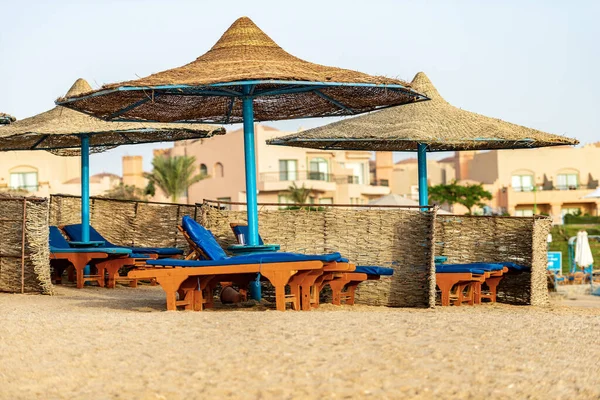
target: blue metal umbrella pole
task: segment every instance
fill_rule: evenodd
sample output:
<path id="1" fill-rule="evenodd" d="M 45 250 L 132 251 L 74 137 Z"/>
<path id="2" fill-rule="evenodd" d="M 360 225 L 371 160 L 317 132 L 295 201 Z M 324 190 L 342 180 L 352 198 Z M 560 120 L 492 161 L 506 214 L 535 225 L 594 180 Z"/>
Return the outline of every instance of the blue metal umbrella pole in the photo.
<path id="1" fill-rule="evenodd" d="M 428 197 L 428 192 L 427 169 L 427 153 L 426 155 L 427 148 L 426 144 L 419 143 L 417 151 L 418 171 L 419 198 L 419 206 L 429 206 Z"/>
<path id="2" fill-rule="evenodd" d="M 254 131 L 254 118 L 252 89 L 254 85 L 243 85 L 243 117 L 244 139 L 245 161 L 246 188 L 247 204 L 247 215 L 249 232 L 248 245 L 255 246 L 259 245 L 258 236 L 258 220 L 257 197 L 256 170 L 255 152 Z"/>
<path id="3" fill-rule="evenodd" d="M 90 240 L 89 232 L 90 218 L 89 187 L 89 138 L 86 134 L 81 137 L 81 183 L 82 187 L 81 196 L 81 212 L 82 234 L 82 242 L 89 242 Z"/>

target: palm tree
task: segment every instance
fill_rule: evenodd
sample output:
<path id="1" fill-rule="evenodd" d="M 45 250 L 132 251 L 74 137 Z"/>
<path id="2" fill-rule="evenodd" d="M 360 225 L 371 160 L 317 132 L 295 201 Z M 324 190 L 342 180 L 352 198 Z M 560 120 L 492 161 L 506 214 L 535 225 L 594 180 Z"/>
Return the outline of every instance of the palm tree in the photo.
<path id="1" fill-rule="evenodd" d="M 153 168 L 153 172 L 144 174 L 151 184 L 161 189 L 166 195 L 170 197 L 172 202 L 176 203 L 180 196 L 185 194 L 191 185 L 207 177 L 207 175 L 195 174 L 196 170 L 196 159 L 192 156 L 168 156 L 163 155 L 159 156 L 155 156 L 152 162 Z"/>
<path id="2" fill-rule="evenodd" d="M 305 188 L 304 184 L 299 188 L 294 181 L 294 183 L 288 187 L 288 192 L 286 195 L 293 203 L 298 204 L 306 204 L 311 192 L 312 188 Z"/>

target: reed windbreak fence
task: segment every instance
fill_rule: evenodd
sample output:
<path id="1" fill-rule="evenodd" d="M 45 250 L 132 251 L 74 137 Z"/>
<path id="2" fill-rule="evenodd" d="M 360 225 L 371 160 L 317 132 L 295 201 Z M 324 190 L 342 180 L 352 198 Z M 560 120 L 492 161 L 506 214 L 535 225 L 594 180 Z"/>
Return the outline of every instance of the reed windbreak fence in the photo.
<path id="1" fill-rule="evenodd" d="M 4 292 L 21 293 L 38 292 L 50 294 L 52 290 L 50 274 L 48 243 L 48 200 L 34 197 L 8 197 L 0 197 L 0 291 Z"/>
<path id="2" fill-rule="evenodd" d="M 361 284 L 357 293 L 357 302 L 365 304 L 416 307 L 427 307 L 435 305 L 435 290 L 434 255 L 448 256 L 448 263 L 512 261 L 532 268 L 531 272 L 506 276 L 499 288 L 499 300 L 519 304 L 546 304 L 548 300 L 546 285 L 546 237 L 551 224 L 549 218 L 533 218 L 437 215 L 432 208 L 422 211 L 417 208 L 344 205 L 320 205 L 311 208 L 281 209 L 265 203 L 259 210 L 260 233 L 266 243 L 279 243 L 282 251 L 294 251 L 308 254 L 337 251 L 359 265 L 389 266 L 395 270 L 394 276 Z M 110 241 L 120 245 L 179 247 L 188 250 L 185 241 L 177 229 L 183 215 L 191 216 L 213 232 L 218 242 L 225 248 L 236 243 L 229 222 L 246 222 L 246 212 L 226 209 L 234 203 L 208 201 L 202 204 L 189 205 L 113 200 L 95 197 L 91 199 L 91 224 Z M 56 225 L 80 223 L 80 198 L 75 196 L 52 195 L 50 205 L 50 223 Z"/>
<path id="3" fill-rule="evenodd" d="M 519 304 L 545 305 L 549 302 L 546 273 L 547 268 L 546 241 L 551 225 L 551 219 L 547 217 L 534 217 L 530 218 L 516 217 L 458 216 L 438 215 L 436 223 L 435 254 L 448 257 L 447 263 L 495 262 L 513 262 L 520 265 L 531 267 L 531 272 L 505 275 L 498 287 L 498 301 Z"/>

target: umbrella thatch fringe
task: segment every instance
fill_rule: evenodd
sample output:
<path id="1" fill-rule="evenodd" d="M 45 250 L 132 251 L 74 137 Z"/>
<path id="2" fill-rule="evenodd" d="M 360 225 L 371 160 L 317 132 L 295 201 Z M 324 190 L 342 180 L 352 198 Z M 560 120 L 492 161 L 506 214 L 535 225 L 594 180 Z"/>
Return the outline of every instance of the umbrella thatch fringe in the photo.
<path id="1" fill-rule="evenodd" d="M 297 133 L 268 140 L 268 144 L 335 150 L 416 151 L 419 143 L 426 144 L 428 151 L 446 151 L 530 148 L 550 146 L 575 145 L 580 141 L 562 136 L 551 134 L 481 115 L 454 107 L 444 100 L 424 73 L 419 72 L 412 81 L 412 86 L 415 90 L 428 96 L 431 100 L 384 110 L 362 116 L 347 119 Z"/>
<path id="2" fill-rule="evenodd" d="M 0 125 L 9 124 L 16 121 L 16 118 L 8 114 L 0 112 Z"/>
<path id="3" fill-rule="evenodd" d="M 411 90 L 409 83 L 396 79 L 368 75 L 360 72 L 310 63 L 293 56 L 280 47 L 248 18 L 244 17 L 234 22 L 210 50 L 189 64 L 132 81 L 104 85 L 101 90 L 58 98 L 57 103 L 106 119 L 148 120 L 164 122 L 189 121 L 223 123 L 237 123 L 243 120 L 240 82 L 261 81 L 254 89 L 254 120 L 260 121 L 328 116 L 352 115 L 374 110 L 380 107 L 404 104 L 423 99 L 419 94 Z M 289 89 L 292 83 L 298 84 L 289 93 L 273 92 L 278 89 Z M 231 84 L 226 87 L 209 87 L 213 84 Z M 307 82 L 324 84 L 319 87 L 306 85 Z M 88 94 L 102 92 L 101 96 L 86 97 Z M 392 89 L 383 85 L 402 85 Z M 113 90 L 126 87 L 128 90 Z"/>
<path id="4" fill-rule="evenodd" d="M 102 152 L 121 145 L 205 138 L 218 134 L 224 134 L 225 130 L 221 127 L 198 124 L 163 124 L 147 122 L 107 122 L 64 107 L 59 106 L 29 118 L 17 121 L 0 129 L 0 151 L 19 150 L 47 150 L 55 154 L 63 156 L 74 156 L 80 154 L 81 136 L 85 134 L 89 135 L 92 153 Z M 69 90 L 68 95 L 75 95 L 92 89 L 84 79 L 78 79 Z"/>

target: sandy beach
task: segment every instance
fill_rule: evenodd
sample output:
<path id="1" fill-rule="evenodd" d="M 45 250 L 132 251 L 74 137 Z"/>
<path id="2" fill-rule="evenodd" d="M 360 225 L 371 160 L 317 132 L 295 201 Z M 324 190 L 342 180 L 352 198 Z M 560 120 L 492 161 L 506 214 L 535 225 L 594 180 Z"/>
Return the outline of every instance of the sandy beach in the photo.
<path id="1" fill-rule="evenodd" d="M 318 311 L 282 313 L 261 308 L 194 312 L 164 312 L 164 292 L 158 287 L 143 286 L 137 289 L 122 287 L 114 289 L 58 287 L 56 296 L 0 294 L 0 397 L 4 399 L 92 399 L 275 398 L 279 399 L 356 398 L 598 398 L 600 393 L 600 309 L 593 298 L 580 308 L 574 300 L 567 306 L 555 300 L 550 308 L 491 305 L 426 309 L 392 309 L 380 307 L 323 305 Z"/>

